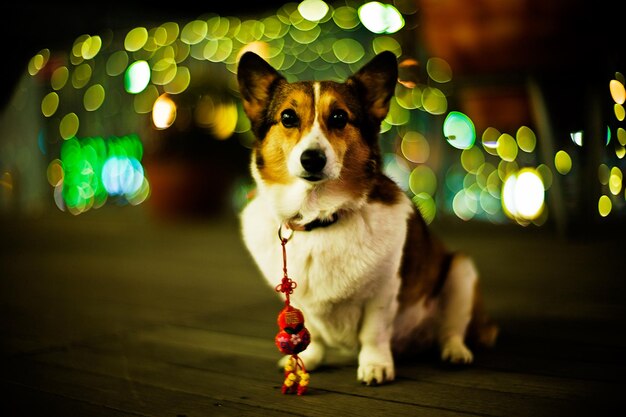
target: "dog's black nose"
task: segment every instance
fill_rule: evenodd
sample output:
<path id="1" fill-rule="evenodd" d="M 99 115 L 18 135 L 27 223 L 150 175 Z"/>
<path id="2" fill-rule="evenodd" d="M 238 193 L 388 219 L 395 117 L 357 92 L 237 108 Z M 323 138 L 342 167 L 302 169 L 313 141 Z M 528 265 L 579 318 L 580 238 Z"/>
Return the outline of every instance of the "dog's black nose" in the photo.
<path id="1" fill-rule="evenodd" d="M 326 156 L 324 152 L 320 149 L 310 149 L 303 152 L 300 159 L 302 167 L 308 172 L 313 174 L 320 173 L 326 165 Z"/>

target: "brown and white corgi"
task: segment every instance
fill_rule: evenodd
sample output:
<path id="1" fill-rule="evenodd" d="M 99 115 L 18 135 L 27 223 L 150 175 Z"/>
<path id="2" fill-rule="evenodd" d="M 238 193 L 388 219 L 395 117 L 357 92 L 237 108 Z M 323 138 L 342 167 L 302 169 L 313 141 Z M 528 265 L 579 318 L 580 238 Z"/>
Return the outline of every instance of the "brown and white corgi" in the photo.
<path id="1" fill-rule="evenodd" d="M 479 303 L 478 275 L 471 259 L 462 254 L 448 252 L 430 233 L 418 210 L 396 183 L 383 174 L 378 139 L 381 121 L 386 117 L 397 80 L 397 60 L 392 52 L 381 52 L 344 83 L 328 81 L 290 83 L 263 59 L 249 51 L 240 58 L 237 75 L 243 104 L 257 140 L 252 151 L 250 169 L 256 184 L 256 194 L 241 212 L 243 240 L 263 275 L 273 288 L 282 278 L 282 250 L 277 234 L 280 228 L 294 230 L 288 249 L 289 273 L 297 283 L 297 289 L 291 296 L 291 304 L 303 311 L 312 342 L 301 355 L 307 368 L 312 370 L 322 363 L 328 347 L 358 351 L 357 379 L 369 386 L 391 381 L 395 378 L 394 355 L 421 346 L 438 343 L 443 361 L 464 364 L 472 362 L 473 354 L 465 343 L 471 341 L 492 345 L 498 329 L 488 321 Z"/>

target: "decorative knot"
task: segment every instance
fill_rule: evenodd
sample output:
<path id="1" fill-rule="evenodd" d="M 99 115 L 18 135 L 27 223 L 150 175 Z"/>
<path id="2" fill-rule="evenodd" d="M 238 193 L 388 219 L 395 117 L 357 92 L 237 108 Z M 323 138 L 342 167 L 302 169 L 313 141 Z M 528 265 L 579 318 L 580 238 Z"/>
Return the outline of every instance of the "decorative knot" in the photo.
<path id="1" fill-rule="evenodd" d="M 292 294 L 297 286 L 297 283 L 291 279 L 285 276 L 282 280 L 280 284 L 275 287 L 276 292 L 281 292 L 285 294 Z"/>

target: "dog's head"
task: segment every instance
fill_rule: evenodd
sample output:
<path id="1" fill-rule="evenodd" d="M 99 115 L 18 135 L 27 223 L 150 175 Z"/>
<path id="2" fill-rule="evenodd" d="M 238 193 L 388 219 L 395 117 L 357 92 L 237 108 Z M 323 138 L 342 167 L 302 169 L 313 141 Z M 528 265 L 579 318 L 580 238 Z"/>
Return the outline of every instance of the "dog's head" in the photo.
<path id="1" fill-rule="evenodd" d="M 355 197 L 367 192 L 368 180 L 380 172 L 380 156 L 378 137 L 381 121 L 386 117 L 397 80 L 397 60 L 392 52 L 381 52 L 343 83 L 328 81 L 303 81 L 291 83 L 259 56 L 248 51 L 241 57 L 238 67 L 238 82 L 245 111 L 251 122 L 253 132 L 257 139 L 253 152 L 252 167 L 256 180 L 265 184 L 288 185 L 302 183 L 311 188 L 333 184 Z"/>

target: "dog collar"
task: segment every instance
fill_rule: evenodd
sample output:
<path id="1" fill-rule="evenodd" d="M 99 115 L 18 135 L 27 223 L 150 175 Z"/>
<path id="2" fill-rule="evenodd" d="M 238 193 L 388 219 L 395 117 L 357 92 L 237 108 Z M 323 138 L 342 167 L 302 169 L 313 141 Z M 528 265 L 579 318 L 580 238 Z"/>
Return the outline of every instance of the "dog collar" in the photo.
<path id="1" fill-rule="evenodd" d="M 312 221 L 303 225 L 290 221 L 287 222 L 286 225 L 289 229 L 296 231 L 311 231 L 318 228 L 324 228 L 332 225 L 338 221 L 339 217 L 338 213 L 334 213 L 330 219 L 321 219 L 319 218 Z"/>

